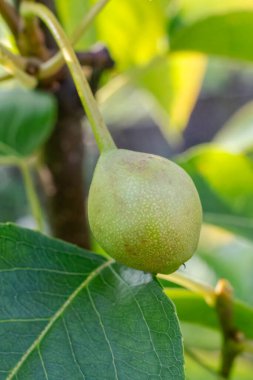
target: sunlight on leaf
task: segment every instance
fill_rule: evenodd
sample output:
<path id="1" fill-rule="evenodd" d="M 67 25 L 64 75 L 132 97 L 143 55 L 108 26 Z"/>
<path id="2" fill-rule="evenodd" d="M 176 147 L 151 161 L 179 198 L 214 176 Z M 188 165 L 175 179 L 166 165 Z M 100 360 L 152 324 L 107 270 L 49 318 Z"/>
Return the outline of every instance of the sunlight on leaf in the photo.
<path id="1" fill-rule="evenodd" d="M 96 24 L 99 38 L 107 44 L 116 62 L 119 69 L 138 64 L 144 64 L 150 60 L 155 55 L 162 53 L 167 49 L 166 26 L 166 2 L 163 0 L 150 1 L 146 0 L 141 1 L 129 0 L 122 0 L 120 1 L 111 1 L 98 18 Z"/>

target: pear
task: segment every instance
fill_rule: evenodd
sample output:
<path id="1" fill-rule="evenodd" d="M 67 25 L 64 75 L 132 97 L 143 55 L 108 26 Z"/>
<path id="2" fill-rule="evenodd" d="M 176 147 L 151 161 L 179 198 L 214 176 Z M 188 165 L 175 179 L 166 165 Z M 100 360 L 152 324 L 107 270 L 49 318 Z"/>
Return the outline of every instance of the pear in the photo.
<path id="1" fill-rule="evenodd" d="M 155 155 L 120 149 L 114 149 L 101 154 L 98 160 L 89 193 L 88 204 L 88 214 L 91 230 L 96 240 L 109 255 L 119 262 L 133 268 L 154 273 L 171 273 L 175 271 L 191 257 L 196 249 L 199 238 L 202 219 L 202 209 L 198 194 L 192 180 L 184 170 L 171 161 Z"/>

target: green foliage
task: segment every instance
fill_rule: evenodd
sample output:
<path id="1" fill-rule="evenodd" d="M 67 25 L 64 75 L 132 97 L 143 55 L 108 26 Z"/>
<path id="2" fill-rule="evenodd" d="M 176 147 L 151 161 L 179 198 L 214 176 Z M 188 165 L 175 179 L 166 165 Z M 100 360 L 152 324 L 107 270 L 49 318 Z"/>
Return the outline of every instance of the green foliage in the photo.
<path id="1" fill-rule="evenodd" d="M 188 153 L 177 160 L 182 166 L 192 177 L 199 192 L 204 212 L 204 220 L 209 223 L 222 227 L 241 235 L 249 239 L 253 240 L 253 221 L 252 217 L 253 211 L 253 164 L 251 159 L 242 154 L 231 153 L 222 149 L 210 146 L 193 149 Z"/>
<path id="2" fill-rule="evenodd" d="M 1 90 L 0 95 L 0 112 L 1 116 L 0 121 L 0 155 L 5 156 L 28 156 L 35 152 L 46 141 L 53 129 L 56 113 L 56 105 L 53 97 L 50 96 L 43 93 L 27 91 L 19 89 L 14 89 L 12 90 Z"/>
<path id="3" fill-rule="evenodd" d="M 104 258 L 30 231 L 7 225 L 0 225 L 0 337 L 0 379 L 35 379 L 60 379 L 98 378 L 139 379 L 155 378 L 184 380 L 181 335 L 173 305 L 166 295 L 175 303 L 184 334 L 186 349 L 186 378 L 190 380 L 214 379 L 218 378 L 201 361 L 217 371 L 221 341 L 214 341 L 220 328 L 215 307 L 208 306 L 200 296 L 187 290 L 166 285 L 165 294 L 153 276 L 108 262 Z M 200 91 L 207 60 L 210 56 L 252 62 L 253 58 L 251 39 L 253 28 L 253 0 L 142 0 L 112 0 L 76 46 L 77 50 L 87 49 L 99 41 L 106 43 L 117 65 L 100 93 L 104 108 L 109 105 L 114 116 L 119 111 L 119 119 L 129 120 L 128 99 L 123 99 L 120 113 L 118 105 L 120 92 L 130 99 L 134 90 L 143 105 L 143 109 L 157 121 L 166 137 L 179 136 L 187 124 Z M 189 263 L 190 268 L 197 262 L 203 264 L 213 280 L 212 287 L 221 276 L 227 278 L 234 288 L 236 299 L 234 303 L 234 325 L 245 334 L 246 340 L 253 340 L 252 256 L 253 222 L 252 104 L 250 103 L 225 125 L 214 140 L 219 145 L 208 144 L 181 155 L 176 159 L 193 179 L 199 192 L 203 207 L 205 222 L 222 228 L 218 233 L 211 226 L 203 235 L 196 260 Z M 2 161 L 9 156 L 28 157 L 42 147 L 52 131 L 56 109 L 54 100 L 45 94 L 16 90 L 0 91 L 0 153 Z M 74 0 L 70 2 L 56 0 L 56 6 L 65 30 L 70 35 L 95 1 Z M 11 215 L 19 218 L 20 212 L 10 212 L 9 205 L 15 204 L 9 199 L 20 199 L 23 207 L 24 195 L 17 186 L 13 190 L 7 182 L 0 184 L 6 209 L 1 207 L 1 218 Z M 239 360 L 233 374 L 233 380 L 252 379 L 252 360 L 246 356 Z M 0 38 L 16 49 L 13 39 L 1 18 L 0 25 Z M 187 350 L 189 346 L 202 359 L 198 361 Z M 136 105 L 131 112 L 131 119 L 135 117 Z M 7 376 L 14 368 L 17 374 Z M 213 77 L 212 81 L 219 82 L 221 78 Z M 239 241 L 238 237 L 246 238 L 246 242 Z"/>
<path id="4" fill-rule="evenodd" d="M 252 24 L 253 12 L 248 11 L 237 12 L 233 12 L 215 15 L 199 20 L 194 23 L 173 31 L 171 39 L 171 49 L 174 51 L 183 50 L 194 51 L 198 51 L 206 54 L 242 60 L 253 61 L 253 54 L 251 49 L 249 49 L 250 39 L 253 29 Z"/>
<path id="5" fill-rule="evenodd" d="M 68 379 L 99 378 L 102 374 L 109 379 L 121 379 L 126 378 L 146 380 L 148 376 L 156 377 L 159 372 L 161 379 L 173 378 L 183 380 L 183 361 L 181 336 L 175 311 L 172 304 L 163 293 L 158 283 L 151 276 L 107 261 L 103 258 L 62 242 L 48 238 L 37 233 L 10 225 L 0 225 L 0 267 L 1 294 L 0 317 L 1 352 L 0 359 L 0 378 L 33 380 L 36 372 L 36 379 L 50 378 L 55 379 Z"/>
<path id="6" fill-rule="evenodd" d="M 184 289 L 174 288 L 166 288 L 165 293 L 172 299 L 176 306 L 178 315 L 180 320 L 186 322 L 199 325 L 218 330 L 220 329 L 220 327 L 217 315 L 213 307 L 208 306 L 201 296 Z M 237 300 L 234 303 L 234 318 L 235 324 L 239 330 L 243 332 L 249 339 L 253 339 L 253 308 Z"/>

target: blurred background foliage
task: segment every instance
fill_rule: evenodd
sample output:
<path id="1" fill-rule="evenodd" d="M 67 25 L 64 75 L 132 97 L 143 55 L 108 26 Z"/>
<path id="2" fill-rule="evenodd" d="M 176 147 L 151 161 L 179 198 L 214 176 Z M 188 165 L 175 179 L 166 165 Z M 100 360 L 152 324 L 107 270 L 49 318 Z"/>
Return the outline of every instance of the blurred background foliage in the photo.
<path id="1" fill-rule="evenodd" d="M 239 319 L 253 331 L 253 283 L 252 279 L 253 257 L 253 99 L 253 0 L 126 0 L 116 1 L 112 0 L 89 30 L 77 44 L 76 49 L 84 49 L 101 42 L 107 45 L 116 63 L 115 69 L 104 76 L 98 96 L 103 114 L 119 146 L 125 148 L 154 153 L 175 159 L 192 177 L 199 191 L 204 211 L 204 224 L 197 254 L 182 270 L 189 275 L 214 286 L 221 277 L 228 279 L 233 287 L 236 298 L 244 304 L 239 304 Z M 217 369 L 218 361 L 217 357 L 221 338 L 217 328 L 217 322 L 208 324 L 208 313 L 213 313 L 204 302 L 187 291 L 176 288 L 170 290 L 169 294 L 176 304 L 181 321 L 186 348 L 186 373 L 189 380 L 216 379 L 215 375 L 204 364 Z M 18 173 L 15 169 L 1 168 L 0 195 L 1 221 L 15 221 L 25 225 L 32 223 L 24 189 Z M 15 148 L 18 134 L 23 133 L 35 137 L 28 154 L 35 153 L 38 146 L 44 142 L 50 130 L 43 136 L 39 132 L 44 113 L 50 116 L 53 112 L 52 100 L 44 101 L 44 112 L 33 109 L 32 122 L 27 123 L 31 110 L 31 99 L 20 101 L 20 94 L 12 90 L 10 96 L 17 109 L 22 107 L 22 121 L 9 136 L 0 136 L 11 149 Z M 56 0 L 59 17 L 69 36 L 94 1 L 73 0 L 69 2 Z M 88 188 L 97 155 L 96 145 L 86 124 L 84 129 L 86 150 L 85 175 Z M 252 380 L 253 366 L 252 356 L 245 354 L 237 363 L 232 379 Z M 0 26 L 0 38 L 15 50 L 11 36 L 1 19 Z M 0 132 L 6 125 L 6 114 L 8 107 L 1 107 Z M 1 91 L 6 91 L 17 85 L 15 80 L 1 85 Z M 18 140 L 18 151 L 22 150 L 22 141 Z M 193 319 L 187 317 L 188 312 Z"/>

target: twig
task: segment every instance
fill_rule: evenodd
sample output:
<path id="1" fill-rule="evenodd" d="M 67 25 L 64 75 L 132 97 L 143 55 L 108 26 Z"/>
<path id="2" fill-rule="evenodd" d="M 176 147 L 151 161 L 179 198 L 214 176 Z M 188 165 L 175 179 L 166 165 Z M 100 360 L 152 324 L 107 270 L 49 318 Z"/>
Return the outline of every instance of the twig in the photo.
<path id="1" fill-rule="evenodd" d="M 3 18 L 9 27 L 14 36 L 17 37 L 21 27 L 22 21 L 21 23 L 21 19 L 18 14 L 15 8 L 9 3 L 8 3 L 4 0 L 0 0 L 0 12 Z"/>
<path id="2" fill-rule="evenodd" d="M 109 51 L 108 50 L 105 46 L 101 45 L 97 45 L 89 51 L 81 52 L 77 52 L 76 54 L 79 61 L 82 66 L 89 66 L 93 68 L 99 68 L 104 69 L 111 68 L 113 67 L 115 63 L 110 55 Z"/>
<path id="3" fill-rule="evenodd" d="M 76 43 L 85 32 L 94 20 L 95 18 L 101 11 L 110 0 L 100 0 L 95 4 L 83 19 L 80 24 L 74 32 L 70 39 L 70 43 L 71 43 L 73 47 Z M 63 56 L 62 51 L 60 51 L 47 61 L 42 64 L 40 69 L 39 78 L 41 79 L 45 79 L 54 75 L 58 72 L 65 63 L 64 57 Z"/>
<path id="4" fill-rule="evenodd" d="M 233 365 L 237 356 L 243 352 L 245 341 L 244 336 L 242 332 L 237 329 L 234 325 L 233 316 L 233 292 L 231 286 L 228 281 L 223 279 L 218 282 L 215 290 L 216 296 L 216 310 L 218 315 L 223 336 L 223 341 L 221 359 L 220 373 L 225 379 L 229 379 L 232 371 Z"/>
<path id="5" fill-rule="evenodd" d="M 78 93 L 93 131 L 93 133 L 100 151 L 102 152 L 117 148 L 115 144 L 101 114 L 80 64 L 70 43 L 60 24 L 51 11 L 41 4 L 25 2 L 21 4 L 21 14 L 26 18 L 32 15 L 36 15 L 41 18 L 53 35 L 64 56 L 67 65 L 70 71 Z"/>
<path id="6" fill-rule="evenodd" d="M 33 88 L 37 85 L 37 80 L 33 77 L 29 75 L 25 72 L 25 68 L 26 60 L 23 60 L 22 57 L 17 56 L 11 53 L 6 47 L 1 44 L 0 45 L 0 64 L 2 64 L 8 73 L 12 74 L 14 76 L 22 82 L 26 87 Z"/>
<path id="7" fill-rule="evenodd" d="M 236 358 L 244 351 L 253 352 L 253 344 L 249 341 L 245 341 L 245 338 L 242 332 L 237 329 L 234 325 L 233 316 L 233 293 L 230 284 L 224 279 L 220 280 L 214 290 L 210 287 L 194 280 L 180 273 L 174 273 L 169 275 L 158 274 L 157 277 L 164 280 L 170 281 L 202 295 L 210 306 L 215 307 L 218 317 L 220 323 L 223 340 L 221 358 L 221 362 L 219 374 L 225 379 L 229 379 Z"/>

